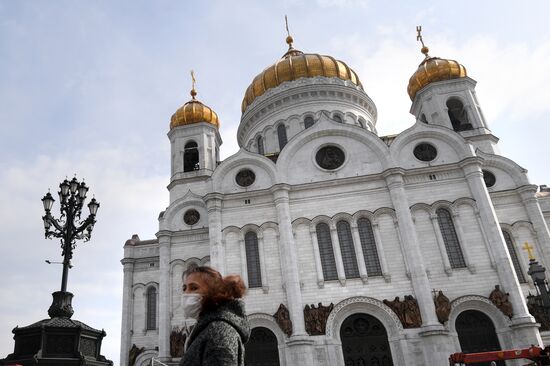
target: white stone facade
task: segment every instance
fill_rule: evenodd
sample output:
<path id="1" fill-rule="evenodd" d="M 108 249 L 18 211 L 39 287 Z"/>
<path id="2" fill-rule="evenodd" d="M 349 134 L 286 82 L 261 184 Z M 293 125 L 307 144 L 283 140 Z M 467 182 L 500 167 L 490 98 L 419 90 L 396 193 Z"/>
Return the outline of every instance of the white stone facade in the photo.
<path id="1" fill-rule="evenodd" d="M 280 365 L 345 365 L 340 328 L 348 317 L 357 313 L 370 314 L 384 324 L 394 365 L 445 365 L 450 354 L 461 351 L 455 321 L 464 310 L 479 310 L 492 320 L 502 349 L 542 344 L 537 325 L 526 309 L 525 296 L 535 290 L 527 275 L 528 257 L 521 247 L 526 241 L 535 247 L 535 257 L 547 268 L 550 264 L 550 197 L 528 181 L 525 170 L 498 153 L 497 140 L 489 130 L 475 96 L 475 81 L 467 78 L 432 83 L 418 93 L 410 110 L 418 122 L 395 137 L 379 137 L 376 133 L 376 106 L 363 90 L 341 79 L 317 77 L 283 83 L 257 98 L 244 112 L 237 136 L 242 150 L 218 164 L 220 138 L 216 128 L 207 123 L 176 127 L 169 134 L 172 150 L 172 177 L 169 185 L 170 205 L 159 217 L 159 231 L 155 240 L 141 240 L 136 236 L 125 244 L 121 365 L 128 365 L 128 352 L 133 344 L 146 349 L 137 359 L 135 365 L 146 365 L 153 356 L 166 363 L 178 361 L 170 356 L 170 333 L 173 328 L 192 325 L 183 315 L 179 301 L 183 274 L 190 264 L 211 265 L 224 274 L 238 273 L 248 282 L 245 234 L 252 231 L 258 239 L 261 286 L 249 289 L 245 298 L 251 326 L 268 328 L 277 337 Z M 417 328 L 404 328 L 396 314 L 381 301 L 412 294 L 418 302 L 423 324 Z M 382 275 L 370 276 L 363 257 L 357 222 L 367 217 L 372 225 Z M 451 214 L 465 265 L 461 268 L 452 265 L 438 221 L 437 209 L 444 208 Z M 325 335 L 308 336 L 304 321 L 305 304 L 335 304 L 328 318 Z M 335 280 L 325 280 L 316 227 L 320 222 L 329 225 L 337 273 Z M 349 224 L 359 272 L 358 278 L 347 278 L 336 225 L 343 220 Z M 452 97 L 459 98 L 466 109 L 473 129 L 454 132 L 444 102 Z M 335 170 L 323 169 L 316 163 L 316 152 L 323 146 L 336 146 L 345 153 L 345 162 Z M 192 140 L 198 143 L 201 170 L 182 172 L 183 146 Z M 510 320 L 487 297 L 497 284 L 508 294 L 515 314 Z M 435 313 L 433 290 L 441 290 L 451 301 L 450 319 L 441 325 Z M 273 316 L 281 303 L 289 309 L 294 331 L 290 338 L 280 329 Z M 509 233 L 527 283 L 519 284 L 501 229 Z M 147 288 L 154 287 L 157 292 L 155 329 L 147 329 Z M 429 143 L 437 149 L 437 156 L 429 162 L 418 160 L 412 152 L 419 143 Z M 240 187 L 234 178 L 243 168 L 253 170 L 256 180 L 247 187 Z M 201 214 L 198 222 L 189 227 L 182 218 L 190 208 Z M 288 142 L 282 150 L 278 143 L 277 126 L 285 125 Z M 482 171 L 490 171 L 497 179 L 492 187 L 486 188 Z M 258 154 L 258 136 L 263 137 L 265 156 Z M 314 125 L 305 129 L 304 117 L 313 117 Z M 336 113 L 343 123 L 333 120 Z"/>

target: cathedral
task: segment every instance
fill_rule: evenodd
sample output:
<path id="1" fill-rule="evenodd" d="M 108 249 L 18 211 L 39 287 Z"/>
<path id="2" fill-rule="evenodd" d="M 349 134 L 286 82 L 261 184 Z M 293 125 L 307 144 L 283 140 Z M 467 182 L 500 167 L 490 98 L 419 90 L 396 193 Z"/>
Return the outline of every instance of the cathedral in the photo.
<path id="1" fill-rule="evenodd" d="M 407 82 L 415 124 L 394 136 L 377 135 L 377 107 L 363 88 L 359 76 L 348 64 L 331 56 L 302 52 L 294 47 L 291 35 L 287 36 L 288 52 L 256 76 L 245 91 L 237 140 L 241 150 L 221 162 L 219 155 L 221 118 L 197 97 L 194 82 L 190 100 L 173 113 L 169 127 L 171 176 L 168 183 L 169 205 L 159 216 L 159 229 L 154 239 L 142 239 L 135 235 L 125 243 L 122 262 L 124 275 L 120 366 L 142 366 L 156 364 L 176 365 L 183 355 L 183 343 L 195 322 L 185 318 L 181 304 L 183 276 L 191 266 L 210 265 L 224 274 L 240 274 L 249 288 L 244 299 L 252 333 L 246 348 L 246 364 L 266 366 L 339 365 L 448 365 L 448 356 L 455 352 L 476 352 L 542 345 L 546 334 L 528 306 L 527 297 L 537 292 L 528 274 L 529 260 L 550 266 L 550 189 L 530 183 L 524 168 L 499 153 L 498 138 L 491 132 L 475 92 L 476 83 L 458 61 L 431 56 L 423 41 L 421 62 Z"/>

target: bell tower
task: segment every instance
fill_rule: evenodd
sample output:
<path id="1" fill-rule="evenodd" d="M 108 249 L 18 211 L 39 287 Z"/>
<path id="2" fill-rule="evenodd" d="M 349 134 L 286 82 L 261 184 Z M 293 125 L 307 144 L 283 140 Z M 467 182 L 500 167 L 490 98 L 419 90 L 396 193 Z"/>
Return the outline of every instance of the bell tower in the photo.
<path id="1" fill-rule="evenodd" d="M 211 176 L 219 160 L 219 148 L 222 142 L 219 132 L 219 122 L 218 115 L 210 108 L 196 98 L 197 94 L 195 87 L 195 75 L 191 70 L 192 88 L 190 93 L 192 98 L 176 111 L 171 117 L 170 130 L 168 134 L 171 144 L 171 178 L 169 187 L 172 202 L 173 188 L 182 184 L 187 185 L 190 190 L 190 182 L 202 182 Z"/>
<path id="2" fill-rule="evenodd" d="M 467 76 L 466 68 L 457 61 L 428 56 L 429 48 L 424 44 L 421 32 L 421 26 L 417 26 L 417 39 L 422 45 L 421 51 L 424 55 L 424 59 L 410 79 L 407 90 L 412 101 L 411 112 L 419 122 L 447 127 L 460 134 L 478 148 L 486 153 L 499 154 L 497 145 L 498 139 L 491 132 L 486 122 L 475 92 L 476 81 Z"/>

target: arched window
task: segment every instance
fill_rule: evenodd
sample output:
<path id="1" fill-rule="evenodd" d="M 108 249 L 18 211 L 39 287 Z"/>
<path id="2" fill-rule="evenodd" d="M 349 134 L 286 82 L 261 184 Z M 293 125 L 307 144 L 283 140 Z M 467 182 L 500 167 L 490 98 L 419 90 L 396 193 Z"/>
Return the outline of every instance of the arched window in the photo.
<path id="1" fill-rule="evenodd" d="M 282 150 L 287 143 L 287 139 L 286 128 L 284 124 L 280 124 L 277 129 L 279 145 L 280 150 Z"/>
<path id="2" fill-rule="evenodd" d="M 526 283 L 526 280 L 521 268 L 519 261 L 512 239 L 510 235 L 507 231 L 502 231 L 509 252 L 512 260 L 513 265 L 517 275 L 518 281 L 521 283 Z"/>
<path id="3" fill-rule="evenodd" d="M 437 213 L 438 220 L 439 226 L 450 263 L 452 268 L 462 268 L 466 267 L 465 261 L 463 255 L 458 239 L 452 218 L 451 213 L 447 210 L 443 208 L 439 208 L 436 213 Z"/>
<path id="4" fill-rule="evenodd" d="M 184 172 L 188 172 L 200 169 L 199 162 L 199 157 L 198 146 L 196 142 L 190 141 L 185 145 L 184 150 Z"/>
<path id="5" fill-rule="evenodd" d="M 266 154 L 265 153 L 264 149 L 264 145 L 262 136 L 258 136 L 257 139 L 258 153 L 262 155 Z"/>
<path id="6" fill-rule="evenodd" d="M 147 290 L 147 299 L 146 297 L 147 306 L 146 313 L 147 319 L 146 330 L 152 330 L 156 329 L 156 324 L 157 302 L 157 293 L 156 288 L 151 286 Z"/>
<path id="7" fill-rule="evenodd" d="M 448 110 L 448 114 L 454 130 L 459 131 L 469 130 L 473 129 L 472 125 L 469 121 L 468 117 L 467 112 L 460 100 L 454 98 L 450 98 L 446 103 Z"/>
<path id="8" fill-rule="evenodd" d="M 274 333 L 266 327 L 256 327 L 251 330 L 249 341 L 245 344 L 245 365 L 260 365 L 279 366 L 280 364 L 277 339 Z"/>
<path id="9" fill-rule="evenodd" d="M 421 113 L 420 121 L 424 123 L 428 124 L 428 121 L 424 113 L 422 115 Z"/>
<path id="10" fill-rule="evenodd" d="M 359 278 L 359 273 L 352 235 L 350 225 L 346 220 L 342 220 L 337 223 L 337 230 L 338 238 L 340 246 L 341 254 L 346 278 Z"/>
<path id="11" fill-rule="evenodd" d="M 248 280 L 248 284 L 249 288 L 253 288 L 262 287 L 261 271 L 258 244 L 258 238 L 256 233 L 251 231 L 245 234 L 245 247 L 247 267 Z"/>
<path id="12" fill-rule="evenodd" d="M 309 116 L 306 116 L 304 119 L 304 126 L 306 129 L 309 128 L 314 125 L 314 121 L 313 117 Z"/>
<path id="13" fill-rule="evenodd" d="M 466 310 L 459 314 L 455 322 L 455 326 L 462 352 L 467 353 L 471 353 L 495 351 L 501 350 L 497 334 L 496 333 L 494 324 L 488 316 L 481 312 L 476 310 Z M 499 361 L 496 365 L 504 366 L 504 361 Z M 474 365 L 489 365 L 489 363 L 477 363 Z"/>
<path id="14" fill-rule="evenodd" d="M 328 225 L 324 223 L 319 223 L 316 227 L 317 238 L 321 260 L 322 267 L 324 280 L 334 280 L 338 279 L 338 277 L 334 255 L 332 242 L 330 233 L 330 229 Z"/>
<path id="15" fill-rule="evenodd" d="M 333 120 L 339 123 L 343 123 L 343 121 L 342 117 L 338 114 L 334 114 L 333 116 Z"/>
<path id="16" fill-rule="evenodd" d="M 359 126 L 362 128 L 366 128 L 366 123 L 364 119 L 363 118 L 359 118 L 358 121 Z"/>
<path id="17" fill-rule="evenodd" d="M 370 221 L 366 218 L 361 218 L 357 221 L 360 240 L 368 276 L 381 276 L 382 272 L 377 250 L 372 226 Z"/>

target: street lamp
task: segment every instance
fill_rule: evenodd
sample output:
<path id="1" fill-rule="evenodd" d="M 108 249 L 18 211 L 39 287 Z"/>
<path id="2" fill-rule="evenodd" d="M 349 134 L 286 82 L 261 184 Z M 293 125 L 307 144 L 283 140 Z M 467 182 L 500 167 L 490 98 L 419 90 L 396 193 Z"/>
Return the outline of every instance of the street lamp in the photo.
<path id="1" fill-rule="evenodd" d="M 54 218 L 50 212 L 55 200 L 49 191 L 42 199 L 45 212 L 43 217 L 46 238 L 60 238 L 63 258 L 63 270 L 61 288 L 61 293 L 66 293 L 68 272 L 71 267 L 71 261 L 77 240 L 89 241 L 98 209 L 100 205 L 93 197 L 88 206 L 90 213 L 86 219 L 81 220 L 82 210 L 88 189 L 84 182 L 79 182 L 75 176 L 70 182 L 66 179 L 59 185 L 60 213 L 59 219 Z"/>

